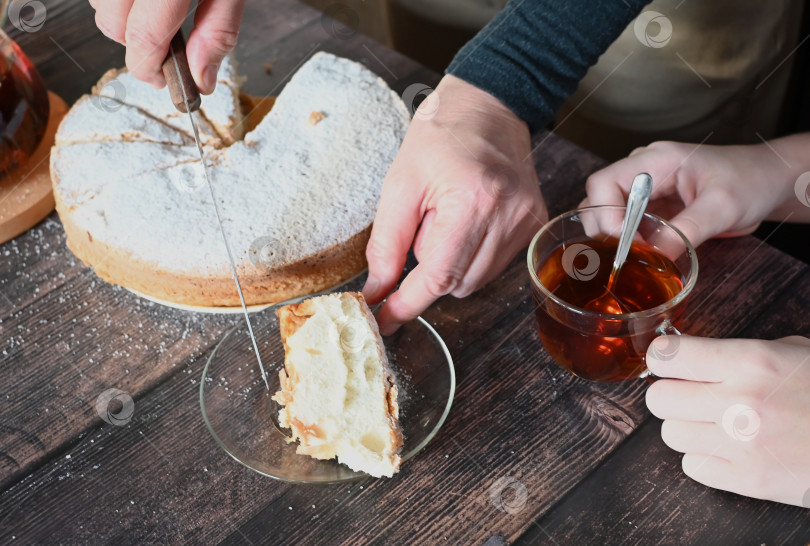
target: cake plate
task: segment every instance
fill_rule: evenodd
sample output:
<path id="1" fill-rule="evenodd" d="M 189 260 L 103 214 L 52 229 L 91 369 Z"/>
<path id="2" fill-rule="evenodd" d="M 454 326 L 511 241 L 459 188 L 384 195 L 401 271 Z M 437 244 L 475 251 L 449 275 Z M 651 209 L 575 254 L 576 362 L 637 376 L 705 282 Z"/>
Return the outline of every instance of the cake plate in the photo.
<path id="1" fill-rule="evenodd" d="M 279 388 L 278 371 L 283 368 L 284 354 L 275 313 L 277 305 L 252 316 L 253 327 L 270 386 L 268 391 L 261 376 L 246 326 L 240 325 L 229 331 L 218 344 L 207 361 L 200 384 L 200 405 L 206 426 L 219 446 L 240 463 L 261 474 L 281 480 L 296 483 L 336 483 L 367 477 L 366 473 L 356 472 L 334 460 L 323 461 L 296 454 L 297 443 L 287 443 L 289 431 L 279 426 L 277 416 L 280 406 L 270 398 Z M 430 324 L 420 317 L 400 328 L 394 335 L 383 338 L 390 364 L 396 378 L 399 391 L 400 422 L 404 438 L 404 445 L 401 452 L 403 466 L 426 446 L 439 430 L 448 415 L 455 393 L 455 375 L 452 359 L 444 342 Z M 361 283 L 352 283 L 343 290 L 360 289 Z"/>
<path id="2" fill-rule="evenodd" d="M 183 304 L 151 296 L 134 289 L 125 287 L 130 292 L 144 299 L 163 306 L 184 311 L 213 314 L 241 314 L 245 312 L 241 306 L 224 307 L 218 306 L 204 306 Z M 345 290 L 361 290 L 363 284 L 358 284 L 358 280 L 365 278 L 368 269 L 365 269 L 350 279 L 341 282 L 339 285 L 314 294 L 299 296 L 281 302 L 273 303 L 246 305 L 247 313 L 253 314 L 262 311 L 271 307 L 278 307 L 289 304 L 296 303 L 308 298 L 323 294 L 334 292 L 339 288 Z"/>

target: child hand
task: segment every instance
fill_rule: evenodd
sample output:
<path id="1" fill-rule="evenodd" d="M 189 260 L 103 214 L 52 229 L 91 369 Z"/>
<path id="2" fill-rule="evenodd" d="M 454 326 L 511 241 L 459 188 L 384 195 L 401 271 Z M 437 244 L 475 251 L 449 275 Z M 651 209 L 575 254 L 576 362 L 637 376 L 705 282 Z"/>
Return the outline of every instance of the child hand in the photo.
<path id="1" fill-rule="evenodd" d="M 714 236 L 737 236 L 750 233 L 773 212 L 788 203 L 792 212 L 773 219 L 796 221 L 801 219 L 794 209 L 804 208 L 796 197 L 794 186 L 798 177 L 810 168 L 806 155 L 808 135 L 802 134 L 758 145 L 738 146 L 714 146 L 660 141 L 636 150 L 627 157 L 591 175 L 586 183 L 587 195 L 583 205 L 624 205 L 634 177 L 641 172 L 648 172 L 655 180 L 649 211 L 671 220 L 695 246 Z"/>
<path id="2" fill-rule="evenodd" d="M 647 391 L 647 406 L 653 414 L 663 419 L 662 438 L 669 447 L 684 454 L 682 464 L 684 472 L 693 479 L 708 486 L 752 497 L 810 508 L 810 339 L 796 336 L 773 341 L 701 338 L 686 336 L 662 336 L 653 341 L 647 352 L 647 366 L 658 377 L 665 378 L 654 383 Z"/>

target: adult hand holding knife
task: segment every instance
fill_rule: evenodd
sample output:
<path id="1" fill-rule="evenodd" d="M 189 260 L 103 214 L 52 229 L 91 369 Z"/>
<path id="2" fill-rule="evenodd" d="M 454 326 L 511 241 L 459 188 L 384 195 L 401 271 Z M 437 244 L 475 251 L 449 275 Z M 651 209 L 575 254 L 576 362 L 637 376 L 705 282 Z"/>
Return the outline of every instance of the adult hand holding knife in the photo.
<path id="1" fill-rule="evenodd" d="M 98 27 L 107 37 L 126 46 L 126 62 L 128 70 L 137 78 L 161 89 L 166 84 L 162 69 L 172 38 L 186 19 L 193 16 L 194 27 L 188 36 L 187 56 L 191 74 L 202 94 L 210 94 L 214 90 L 218 69 L 223 59 L 235 47 L 244 6 L 244 0 L 200 0 L 195 10 L 189 14 L 190 0 L 167 0 L 159 2 L 152 0 L 89 0 L 96 12 L 95 20 Z"/>

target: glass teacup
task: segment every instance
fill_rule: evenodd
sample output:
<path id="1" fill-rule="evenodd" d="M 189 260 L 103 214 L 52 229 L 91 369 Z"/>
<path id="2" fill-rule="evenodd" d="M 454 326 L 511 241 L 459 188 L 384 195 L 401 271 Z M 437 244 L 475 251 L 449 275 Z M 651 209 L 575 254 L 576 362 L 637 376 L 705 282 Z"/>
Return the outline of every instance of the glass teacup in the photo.
<path id="1" fill-rule="evenodd" d="M 655 337 L 665 334 L 678 334 L 688 298 L 697 280 L 698 264 L 694 247 L 680 231 L 667 221 L 648 213 L 644 215 L 627 259 L 616 280 L 613 291 L 607 289 L 624 211 L 624 207 L 598 206 L 567 212 L 548 222 L 533 238 L 528 251 L 528 265 L 536 307 L 537 328 L 541 341 L 550 355 L 559 365 L 580 377 L 597 381 L 620 381 L 649 375 L 645 361 L 648 346 Z"/>

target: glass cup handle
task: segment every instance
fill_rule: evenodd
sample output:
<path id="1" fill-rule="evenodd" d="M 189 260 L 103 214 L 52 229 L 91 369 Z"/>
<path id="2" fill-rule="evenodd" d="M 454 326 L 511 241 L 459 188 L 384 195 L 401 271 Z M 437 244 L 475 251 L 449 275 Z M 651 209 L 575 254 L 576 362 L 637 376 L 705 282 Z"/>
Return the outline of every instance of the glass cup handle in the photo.
<path id="1" fill-rule="evenodd" d="M 660 336 L 663 335 L 682 335 L 682 333 L 673 325 L 669 319 L 665 319 L 655 330 L 656 334 Z M 645 369 L 639 377 L 645 379 L 649 382 L 654 382 L 657 378 L 649 369 Z M 661 355 L 663 359 L 668 359 L 667 357 L 671 358 L 674 354 L 663 354 Z"/>
<path id="2" fill-rule="evenodd" d="M 666 319 L 657 327 L 655 331 L 659 336 L 664 335 L 682 335 L 682 333 L 671 323 L 669 319 Z"/>

